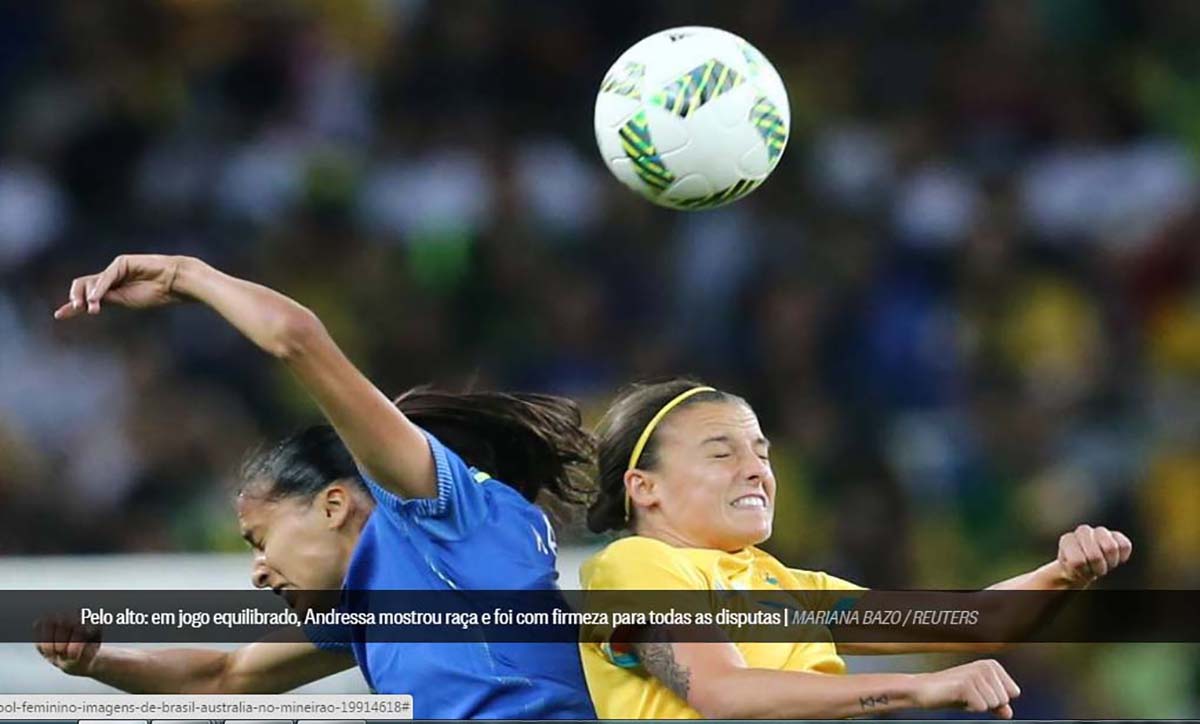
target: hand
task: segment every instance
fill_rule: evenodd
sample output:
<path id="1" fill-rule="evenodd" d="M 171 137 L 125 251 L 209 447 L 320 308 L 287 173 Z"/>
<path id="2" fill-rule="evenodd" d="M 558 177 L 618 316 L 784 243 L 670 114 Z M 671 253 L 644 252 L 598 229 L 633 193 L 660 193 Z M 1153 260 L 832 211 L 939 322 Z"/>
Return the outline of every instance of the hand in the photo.
<path id="1" fill-rule="evenodd" d="M 132 308 L 150 308 L 180 301 L 182 297 L 172 289 L 183 257 L 147 254 L 143 255 L 123 255 L 116 257 L 108 267 L 99 273 L 77 278 L 72 282 L 69 293 L 69 301 L 54 312 L 55 319 L 68 319 L 85 312 L 92 315 L 100 313 L 101 302 L 110 302 Z"/>
<path id="2" fill-rule="evenodd" d="M 1106 574 L 1129 559 L 1132 551 L 1132 541 L 1120 531 L 1113 531 L 1101 526 L 1080 525 L 1073 531 L 1062 535 L 1059 540 L 1057 560 L 1064 576 L 1073 587 L 1084 587 Z"/>
<path id="3" fill-rule="evenodd" d="M 93 626 L 86 626 L 67 616 L 53 616 L 39 620 L 35 625 L 38 641 L 36 648 L 45 659 L 66 673 L 75 676 L 89 676 L 102 642 L 101 630 Z"/>
<path id="4" fill-rule="evenodd" d="M 977 661 L 941 671 L 916 675 L 916 684 L 913 694 L 914 701 L 919 708 L 956 708 L 978 713 L 988 711 L 998 718 L 1011 719 L 1014 713 L 1009 702 L 1020 695 L 1020 688 L 997 661 L 988 659 Z"/>

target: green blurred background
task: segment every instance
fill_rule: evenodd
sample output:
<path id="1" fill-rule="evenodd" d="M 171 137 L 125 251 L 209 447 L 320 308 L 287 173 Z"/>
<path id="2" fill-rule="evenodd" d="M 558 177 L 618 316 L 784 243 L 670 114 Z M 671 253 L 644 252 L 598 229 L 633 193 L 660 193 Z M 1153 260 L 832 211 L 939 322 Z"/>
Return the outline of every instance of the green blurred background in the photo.
<path id="1" fill-rule="evenodd" d="M 581 400 L 593 421 L 618 387 L 630 381 L 689 372 L 748 397 L 771 438 L 780 490 L 772 552 L 794 566 L 823 569 L 872 587 L 979 587 L 1049 560 L 1061 533 L 1084 521 L 1124 530 L 1135 540 L 1134 560 L 1103 584 L 1117 587 L 1200 588 L 1200 52 L 1200 2 L 1091 0 L 782 0 L 614 3 L 543 0 L 347 0 L 237 3 L 213 0 L 0 4 L 0 553 L 10 556 L 240 551 L 227 488 L 246 449 L 318 418 L 302 391 L 212 314 L 191 308 L 56 326 L 49 317 L 72 279 L 129 250 L 188 254 L 285 291 L 316 311 L 356 362 L 389 393 L 420 383 L 558 392 Z M 794 122 L 788 149 L 772 179 L 747 199 L 717 212 L 686 214 L 654 208 L 610 179 L 595 151 L 590 112 L 602 74 L 623 49 L 650 32 L 683 24 L 717 25 L 746 37 L 773 61 L 788 87 Z M 1033 646 L 1004 659 L 1025 690 L 1022 717 L 1193 716 L 1200 714 L 1200 653 L 1195 646 Z M 565 545 L 594 546 L 574 510 L 557 510 Z M 852 669 L 927 668 L 932 660 L 854 660 Z"/>

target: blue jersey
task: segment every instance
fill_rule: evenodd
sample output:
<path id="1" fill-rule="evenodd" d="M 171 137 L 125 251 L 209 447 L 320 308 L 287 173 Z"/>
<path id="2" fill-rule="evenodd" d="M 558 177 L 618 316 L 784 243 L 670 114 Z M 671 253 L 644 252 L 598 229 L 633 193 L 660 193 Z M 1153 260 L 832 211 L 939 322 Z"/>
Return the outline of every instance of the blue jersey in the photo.
<path id="1" fill-rule="evenodd" d="M 553 532 L 545 515 L 513 489 L 471 467 L 432 435 L 427 435 L 436 466 L 437 498 L 403 499 L 364 476 L 377 505 L 360 535 L 343 585 L 346 590 L 543 590 L 556 588 L 556 552 Z M 513 719 L 564 718 L 595 719 L 577 649 L 574 643 L 481 642 L 451 643 L 365 642 L 355 636 L 350 645 L 360 669 L 372 691 L 382 694 L 413 694 L 414 719 L 498 718 Z"/>

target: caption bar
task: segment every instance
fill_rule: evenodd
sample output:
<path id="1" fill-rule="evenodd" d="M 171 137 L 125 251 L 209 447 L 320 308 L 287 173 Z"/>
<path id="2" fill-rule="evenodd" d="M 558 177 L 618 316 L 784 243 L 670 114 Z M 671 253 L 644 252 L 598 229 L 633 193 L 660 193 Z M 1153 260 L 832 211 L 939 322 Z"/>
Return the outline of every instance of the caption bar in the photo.
<path id="1" fill-rule="evenodd" d="M 84 720 L 89 719 L 162 720 L 211 719 L 219 720 L 252 719 L 293 720 L 312 719 L 339 720 L 389 720 L 412 719 L 412 695 L 84 695 L 50 694 L 46 695 L 0 695 L 0 720 Z"/>
<path id="2" fill-rule="evenodd" d="M 86 627 L 82 639 L 134 643 L 243 643 L 281 634 L 324 643 L 381 642 L 607 642 L 617 633 L 625 641 L 649 640 L 655 627 L 674 627 L 675 640 L 771 642 L 833 641 L 841 642 L 1200 642 L 1200 591 L 1093 591 L 1071 592 L 997 591 L 970 592 L 928 591 L 289 591 L 288 602 L 266 591 L 9 591 L 0 602 L 0 642 L 70 640 L 61 627 Z"/>

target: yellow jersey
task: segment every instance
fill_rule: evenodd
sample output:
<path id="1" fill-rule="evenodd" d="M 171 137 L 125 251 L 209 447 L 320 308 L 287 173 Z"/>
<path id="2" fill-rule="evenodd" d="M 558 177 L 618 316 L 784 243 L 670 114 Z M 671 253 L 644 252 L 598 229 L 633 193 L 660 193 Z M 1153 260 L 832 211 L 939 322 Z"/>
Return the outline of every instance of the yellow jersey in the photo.
<path id="1" fill-rule="evenodd" d="M 752 546 L 735 553 L 711 549 L 679 548 L 655 539 L 631 535 L 613 543 L 581 565 L 581 585 L 586 590 L 656 591 L 661 590 L 741 590 L 860 591 L 864 588 L 828 574 L 788 568 L 766 552 Z M 700 718 L 700 714 L 642 668 L 632 650 L 614 650 L 609 643 L 587 642 L 581 644 L 581 657 L 589 691 L 599 719 L 667 719 Z M 845 673 L 845 665 L 831 640 L 781 643 L 734 642 L 749 667 L 835 674 Z"/>

